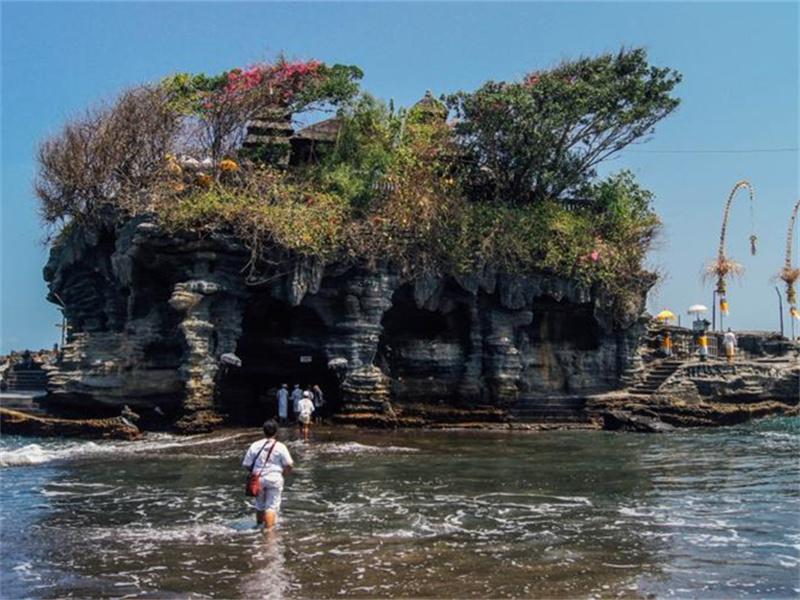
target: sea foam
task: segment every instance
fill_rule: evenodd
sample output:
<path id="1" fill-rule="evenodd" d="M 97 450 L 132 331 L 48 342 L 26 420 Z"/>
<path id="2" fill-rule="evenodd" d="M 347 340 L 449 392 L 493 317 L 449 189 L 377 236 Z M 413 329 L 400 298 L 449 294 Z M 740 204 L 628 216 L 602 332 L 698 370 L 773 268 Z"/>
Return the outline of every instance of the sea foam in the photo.
<path id="1" fill-rule="evenodd" d="M 178 436 L 160 433 L 146 435 L 142 440 L 122 442 L 118 441 L 97 442 L 91 441 L 77 441 L 57 442 L 53 445 L 32 443 L 13 449 L 0 450 L 0 467 L 29 466 L 56 461 L 75 460 L 97 456 L 130 454 L 152 452 L 175 448 L 189 448 L 194 446 L 220 443 L 249 434 L 240 432 L 222 436 L 214 435 Z"/>

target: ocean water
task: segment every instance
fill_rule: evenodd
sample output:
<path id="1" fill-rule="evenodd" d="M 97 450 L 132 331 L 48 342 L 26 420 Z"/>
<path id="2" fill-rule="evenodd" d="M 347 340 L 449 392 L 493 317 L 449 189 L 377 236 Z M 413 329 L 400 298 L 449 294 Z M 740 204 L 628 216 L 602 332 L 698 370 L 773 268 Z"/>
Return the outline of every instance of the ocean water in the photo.
<path id="1" fill-rule="evenodd" d="M 492 433 L 318 431 L 310 445 L 295 440 L 292 431 L 281 432 L 298 465 L 285 488 L 280 526 L 268 534 L 257 531 L 243 488 L 242 454 L 258 432 L 239 430 L 186 438 L 157 433 L 137 442 L 92 442 L 0 437 L 0 594 L 3 598 L 124 597 L 136 598 L 529 597 L 797 598 L 800 594 L 800 419 L 784 417 L 733 428 L 654 435 L 596 432 Z"/>

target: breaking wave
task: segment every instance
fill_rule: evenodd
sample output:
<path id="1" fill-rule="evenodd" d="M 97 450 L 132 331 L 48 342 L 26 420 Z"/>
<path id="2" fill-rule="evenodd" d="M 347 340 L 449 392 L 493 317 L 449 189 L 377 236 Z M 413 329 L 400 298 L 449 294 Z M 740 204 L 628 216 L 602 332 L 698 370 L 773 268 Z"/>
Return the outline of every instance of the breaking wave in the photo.
<path id="1" fill-rule="evenodd" d="M 346 442 L 342 443 L 329 443 L 316 445 L 316 449 L 319 453 L 328 454 L 350 454 L 373 453 L 412 453 L 419 450 L 411 447 L 393 446 L 378 446 L 368 445 L 357 442 Z"/>
<path id="2" fill-rule="evenodd" d="M 107 455 L 124 455 L 154 452 L 178 448 L 190 448 L 195 446 L 224 443 L 234 438 L 252 435 L 251 433 L 240 432 L 226 435 L 209 435 L 179 436 L 163 433 L 147 434 L 144 439 L 135 441 L 61 441 L 27 444 L 17 448 L 0 450 L 0 467 L 29 466 L 58 461 L 74 460 Z"/>

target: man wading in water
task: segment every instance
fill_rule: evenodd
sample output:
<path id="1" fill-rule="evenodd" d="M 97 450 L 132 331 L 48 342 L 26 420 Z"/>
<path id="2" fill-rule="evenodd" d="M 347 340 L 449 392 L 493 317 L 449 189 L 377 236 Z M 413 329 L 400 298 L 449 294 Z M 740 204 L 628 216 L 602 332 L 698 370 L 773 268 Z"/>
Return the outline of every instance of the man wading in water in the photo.
<path id="1" fill-rule="evenodd" d="M 269 420 L 264 423 L 263 428 L 265 438 L 255 442 L 249 447 L 241 465 L 251 473 L 259 475 L 260 485 L 260 490 L 255 499 L 256 519 L 257 525 L 264 524 L 267 530 L 275 526 L 280 508 L 284 479 L 291 471 L 293 467 L 293 460 L 286 446 L 275 439 L 278 429 L 277 423 L 273 420 Z"/>

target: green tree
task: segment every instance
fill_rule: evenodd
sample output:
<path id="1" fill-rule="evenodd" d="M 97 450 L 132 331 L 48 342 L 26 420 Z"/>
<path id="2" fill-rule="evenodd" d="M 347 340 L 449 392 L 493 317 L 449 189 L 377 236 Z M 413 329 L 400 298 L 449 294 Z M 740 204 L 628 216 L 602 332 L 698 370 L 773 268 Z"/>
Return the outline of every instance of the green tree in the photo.
<path id="1" fill-rule="evenodd" d="M 622 50 L 617 53 L 565 62 L 551 70 L 530 73 L 520 82 L 488 82 L 474 92 L 459 92 L 448 97 L 448 105 L 456 114 L 455 136 L 463 154 L 462 175 L 472 196 L 504 202 L 519 203 L 583 192 L 595 175 L 597 165 L 632 143 L 643 140 L 652 133 L 655 124 L 675 110 L 680 101 L 669 94 L 682 78 L 672 69 L 650 66 L 644 49 Z"/>

